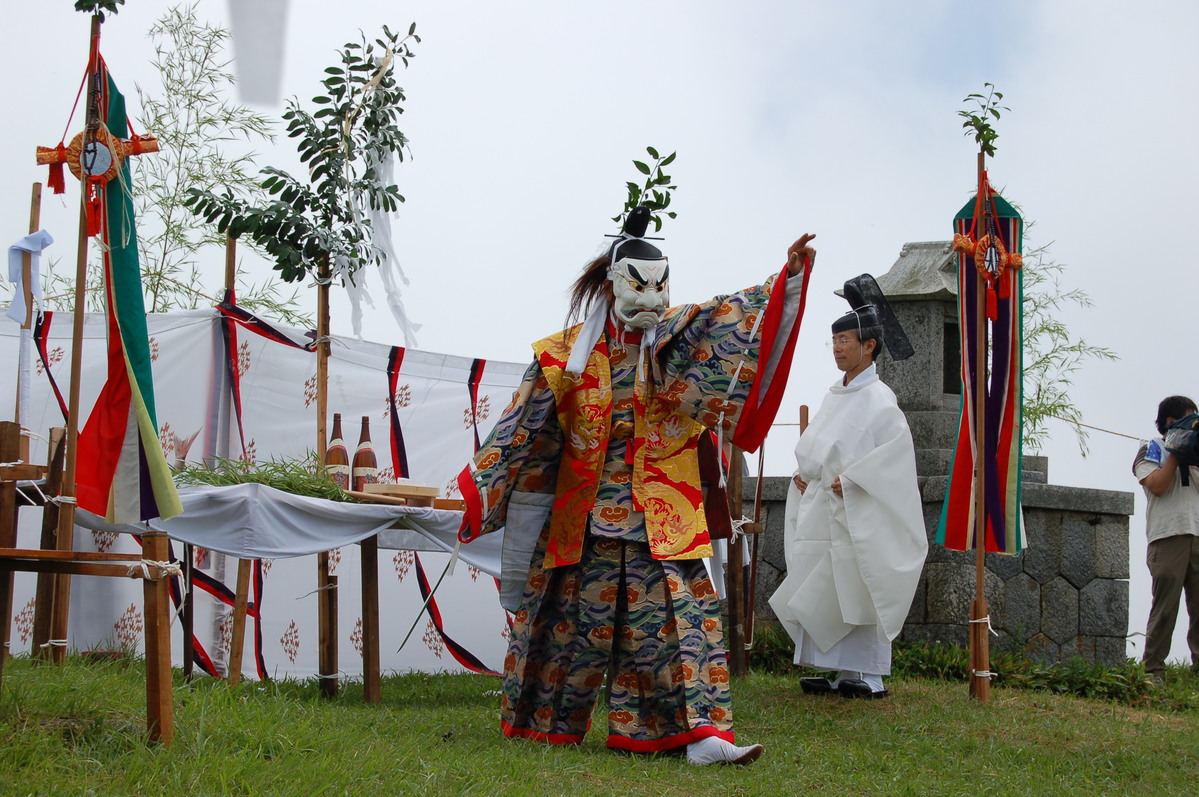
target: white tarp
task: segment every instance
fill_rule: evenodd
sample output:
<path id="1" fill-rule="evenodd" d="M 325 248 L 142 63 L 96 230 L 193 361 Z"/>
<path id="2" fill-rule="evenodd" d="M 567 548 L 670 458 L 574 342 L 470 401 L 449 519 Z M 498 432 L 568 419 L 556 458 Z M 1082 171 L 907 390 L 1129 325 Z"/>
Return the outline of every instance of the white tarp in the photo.
<path id="1" fill-rule="evenodd" d="M 501 534 L 488 535 L 459 549 L 456 536 L 462 519 L 462 511 L 428 507 L 338 502 L 288 493 L 261 484 L 249 483 L 218 487 L 196 486 L 179 490 L 184 512 L 170 520 L 154 519 L 141 526 L 110 524 L 88 511 L 77 510 L 76 525 L 102 532 L 137 534 L 147 528 L 165 533 L 173 539 L 241 559 L 280 559 L 309 555 L 355 544 L 376 534 L 381 548 L 429 552 L 451 552 L 458 548 L 460 560 L 496 578 L 500 577 Z"/>
<path id="2" fill-rule="evenodd" d="M 235 421 L 219 313 L 212 309 L 148 316 L 158 426 L 168 461 L 198 461 L 213 455 L 241 458 L 257 461 L 301 457 L 316 447 L 315 355 L 238 327 L 234 363 L 240 378 L 241 434 Z M 526 364 L 494 363 L 333 337 L 328 380 L 328 411 L 342 413 L 344 434 L 351 452 L 357 440 L 361 417 L 368 417 L 382 481 L 394 481 L 398 471 L 416 483 L 437 486 L 444 497 L 457 497 L 454 479 L 508 402 Z M 420 610 L 423 602 L 415 577 L 422 566 L 429 584 L 436 584 L 449 559 L 452 536 L 416 534 L 410 530 L 390 530 L 380 544 L 397 548 L 390 557 L 380 555 L 383 671 L 460 669 L 442 637 Z M 257 628 L 251 623 L 245 655 L 245 676 L 255 676 L 254 636 L 258 637 L 267 675 L 305 677 L 317 674 L 316 558 L 280 551 L 268 557 L 269 544 L 247 550 L 263 555 L 261 594 L 251 593 L 263 618 Z M 445 634 L 493 670 L 502 664 L 507 627 L 493 578 L 471 562 L 484 553 L 473 550 L 435 592 Z M 73 577 L 69 644 L 73 649 L 142 647 L 140 584 L 113 578 Z M 329 517 L 306 526 L 311 551 L 324 544 L 332 548 L 330 570 L 339 577 L 339 665 L 344 675 L 359 676 L 362 670 L 358 547 L 342 543 L 345 518 Z M 196 635 L 217 672 L 227 660 L 231 618 L 227 605 L 197 590 Z M 85 324 L 81 402 L 84 419 L 98 394 L 106 367 L 103 317 L 87 314 Z M 65 399 L 69 383 L 72 316 L 54 312 L 43 340 L 50 369 Z M 63 423 L 63 415 L 40 359 L 35 357 L 31 416 L 20 420 L 37 436 Z M 35 576 L 21 573 L 16 576 L 11 650 L 19 654 L 30 644 Z M 217 581 L 233 589 L 237 562 L 223 553 L 226 543 L 203 545 L 197 536 L 193 563 Z M 0 385 L 16 386 L 20 331 L 17 324 L 0 324 Z M 139 551 L 131 535 L 76 528 L 76 550 Z M 38 547 L 40 511 L 23 509 L 17 545 Z M 175 622 L 171 649 L 176 666 L 182 662 L 182 636 Z M 30 461 L 46 461 L 45 439 L 35 438 Z M 304 331 L 279 327 L 287 339 L 307 341 Z M 402 650 L 396 651 L 414 621 L 419 629 Z M 11 418 L 12 402 L 0 411 L 0 417 Z M 449 535 L 448 514 L 437 513 Z"/>

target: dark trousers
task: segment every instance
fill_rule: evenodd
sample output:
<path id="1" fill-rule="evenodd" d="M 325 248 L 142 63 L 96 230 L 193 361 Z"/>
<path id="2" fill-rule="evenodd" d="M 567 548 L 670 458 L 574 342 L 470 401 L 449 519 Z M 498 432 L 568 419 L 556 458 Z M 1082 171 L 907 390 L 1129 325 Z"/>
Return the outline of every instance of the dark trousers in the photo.
<path id="1" fill-rule="evenodd" d="M 1147 563 L 1152 579 L 1152 603 L 1146 635 L 1145 651 L 1142 660 L 1148 673 L 1160 673 L 1164 671 L 1165 661 L 1169 654 L 1181 596 L 1185 591 L 1189 625 L 1187 639 L 1193 666 L 1199 665 L 1199 537 L 1191 535 L 1178 535 L 1157 540 L 1149 544 L 1147 552 Z"/>

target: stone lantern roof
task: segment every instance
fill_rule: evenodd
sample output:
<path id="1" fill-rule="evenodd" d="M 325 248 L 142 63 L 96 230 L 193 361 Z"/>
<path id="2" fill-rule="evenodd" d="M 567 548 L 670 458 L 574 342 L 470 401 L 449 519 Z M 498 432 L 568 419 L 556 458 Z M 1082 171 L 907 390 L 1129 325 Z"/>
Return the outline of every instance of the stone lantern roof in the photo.
<path id="1" fill-rule="evenodd" d="M 932 299 L 955 300 L 957 293 L 956 258 L 952 251 L 952 242 L 948 241 L 905 242 L 897 259 L 889 271 L 877 279 L 880 288 L 891 302 L 918 299 Z"/>

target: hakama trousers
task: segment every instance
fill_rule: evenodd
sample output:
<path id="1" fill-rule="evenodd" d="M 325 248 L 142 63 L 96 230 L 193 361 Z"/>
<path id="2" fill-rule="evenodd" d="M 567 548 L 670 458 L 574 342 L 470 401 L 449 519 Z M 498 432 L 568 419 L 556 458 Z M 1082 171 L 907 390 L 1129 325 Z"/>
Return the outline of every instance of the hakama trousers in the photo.
<path id="1" fill-rule="evenodd" d="M 677 748 L 712 735 L 734 742 L 728 667 L 717 596 L 701 560 L 654 560 L 645 543 L 588 535 L 580 563 L 543 570 L 543 548 L 538 548 L 514 623 L 505 665 L 501 721 L 506 736 L 531 738 L 554 744 L 579 744 L 591 725 L 593 710 L 607 677 L 608 747 L 637 752 L 656 752 Z"/>

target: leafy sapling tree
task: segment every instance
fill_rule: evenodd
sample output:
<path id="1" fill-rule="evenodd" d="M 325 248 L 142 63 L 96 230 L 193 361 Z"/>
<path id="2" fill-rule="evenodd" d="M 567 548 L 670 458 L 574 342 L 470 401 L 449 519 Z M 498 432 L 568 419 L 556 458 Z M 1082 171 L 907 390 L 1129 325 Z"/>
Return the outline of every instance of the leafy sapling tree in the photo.
<path id="1" fill-rule="evenodd" d="M 643 161 L 633 160 L 634 166 L 645 178 L 644 183 L 640 185 L 632 181 L 626 183 L 628 194 L 623 210 L 612 220 L 622 224 L 629 211 L 638 206 L 644 205 L 652 212 L 650 217 L 654 224 L 656 233 L 661 231 L 663 214 L 673 220 L 677 216 L 676 212 L 667 210 L 671 201 L 671 192 L 676 189 L 671 177 L 663 172 L 663 168 L 673 162 L 677 153 L 673 152 L 663 158 L 654 147 L 650 146 L 646 151 L 653 160 L 652 165 Z"/>
<path id="2" fill-rule="evenodd" d="M 347 43 L 339 53 L 339 63 L 326 69 L 322 93 L 313 98 L 314 111 L 307 110 L 291 99 L 283 116 L 289 137 L 295 139 L 301 161 L 307 166 L 308 173 L 298 178 L 276 167 L 263 168 L 260 186 L 273 199 L 265 203 L 250 202 L 228 191 L 218 194 L 206 189 L 191 189 L 184 204 L 209 223 L 215 223 L 220 233 L 249 239 L 265 249 L 283 281 L 298 282 L 313 274 L 331 274 L 348 281 L 361 266 L 382 263 L 385 254 L 373 244 L 375 235 L 369 216 L 371 211 L 393 212 L 403 200 L 396 185 L 380 178 L 392 156 L 402 160 L 408 141 L 397 125 L 405 95 L 395 79 L 393 65 L 397 59 L 406 66 L 413 55 L 410 44 L 420 42 L 413 23 L 405 37 L 384 26 L 382 38 Z"/>
<path id="3" fill-rule="evenodd" d="M 956 113 L 965 120 L 962 125 L 966 130 L 965 136 L 973 136 L 982 153 L 992 158 L 995 154 L 995 142 L 998 137 L 998 133 L 991 123 L 992 119 L 997 120 L 1001 118 L 1000 110 L 1010 111 L 1010 108 L 998 104 L 1003 97 L 1002 93 L 997 91 L 992 83 L 984 83 L 984 87 L 988 90 L 988 94 L 972 93 L 963 99 L 963 103 L 974 106 L 974 110 L 967 108 Z"/>

